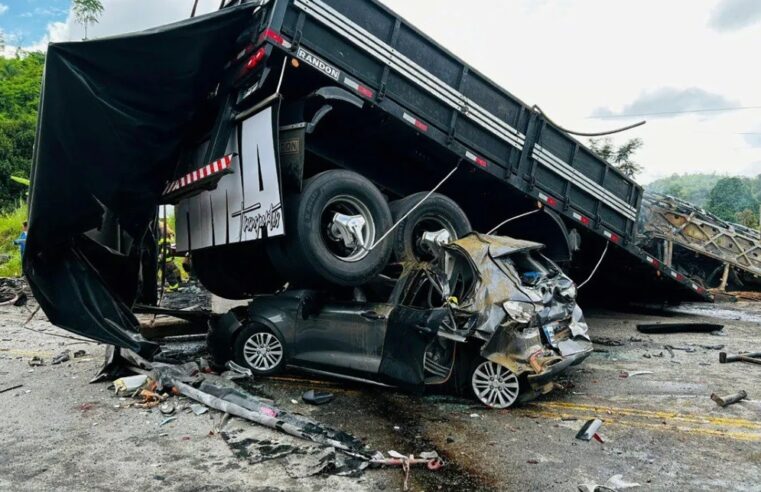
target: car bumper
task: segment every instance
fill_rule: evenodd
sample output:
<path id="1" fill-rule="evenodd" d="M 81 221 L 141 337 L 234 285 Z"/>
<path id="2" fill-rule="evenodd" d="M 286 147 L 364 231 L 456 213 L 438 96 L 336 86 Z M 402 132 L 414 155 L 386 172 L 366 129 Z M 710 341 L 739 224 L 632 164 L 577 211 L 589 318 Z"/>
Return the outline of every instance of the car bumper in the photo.
<path id="1" fill-rule="evenodd" d="M 527 380 L 533 386 L 538 386 L 546 384 L 556 378 L 564 372 L 570 367 L 579 364 L 589 356 L 593 350 L 590 343 L 589 349 L 575 354 L 564 357 L 561 361 L 554 364 L 541 373 L 528 375 Z"/>

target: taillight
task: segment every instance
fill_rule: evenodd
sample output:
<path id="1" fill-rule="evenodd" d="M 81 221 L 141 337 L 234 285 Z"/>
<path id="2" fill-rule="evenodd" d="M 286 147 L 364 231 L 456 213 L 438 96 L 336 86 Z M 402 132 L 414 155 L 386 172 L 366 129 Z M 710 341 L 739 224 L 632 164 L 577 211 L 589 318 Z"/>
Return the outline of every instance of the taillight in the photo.
<path id="1" fill-rule="evenodd" d="M 269 39 L 273 41 L 279 45 L 284 45 L 285 41 L 283 37 L 276 31 L 268 27 L 261 35 L 259 41 L 261 43 Z"/>
<path id="2" fill-rule="evenodd" d="M 249 58 L 244 67 L 245 72 L 249 72 L 253 70 L 263 61 L 266 56 L 266 48 L 260 48 Z"/>
<path id="3" fill-rule="evenodd" d="M 246 76 L 255 69 L 266 57 L 266 50 L 263 46 L 253 54 L 248 59 L 241 69 L 237 76 L 237 79 L 240 79 Z"/>

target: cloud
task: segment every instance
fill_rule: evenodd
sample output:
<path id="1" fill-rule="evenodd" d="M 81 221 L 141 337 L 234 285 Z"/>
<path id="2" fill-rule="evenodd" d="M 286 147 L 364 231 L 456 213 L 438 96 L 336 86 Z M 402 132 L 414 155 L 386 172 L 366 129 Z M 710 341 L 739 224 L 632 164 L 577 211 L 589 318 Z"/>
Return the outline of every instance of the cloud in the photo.
<path id="1" fill-rule="evenodd" d="M 757 148 L 761 148 L 761 127 L 757 127 L 756 129 L 750 132 L 742 134 L 744 139 L 751 147 Z"/>
<path id="2" fill-rule="evenodd" d="M 6 5 L 2 3 L 0 3 L 0 15 L 4 14 L 5 13 L 9 10 L 9 7 Z"/>
<path id="3" fill-rule="evenodd" d="M 721 0 L 711 14 L 709 21 L 709 26 L 718 31 L 730 31 L 742 29 L 761 21 L 761 2 L 758 0 Z"/>
<path id="4" fill-rule="evenodd" d="M 730 100 L 719 94 L 711 93 L 699 88 L 680 89 L 668 87 L 664 87 L 656 90 L 643 92 L 636 100 L 625 106 L 619 111 L 614 111 L 608 108 L 599 108 L 593 112 L 593 117 L 606 118 L 611 118 L 629 116 L 665 118 L 675 117 L 684 112 L 701 112 L 707 114 L 718 114 L 723 109 L 739 106 L 739 102 Z"/>

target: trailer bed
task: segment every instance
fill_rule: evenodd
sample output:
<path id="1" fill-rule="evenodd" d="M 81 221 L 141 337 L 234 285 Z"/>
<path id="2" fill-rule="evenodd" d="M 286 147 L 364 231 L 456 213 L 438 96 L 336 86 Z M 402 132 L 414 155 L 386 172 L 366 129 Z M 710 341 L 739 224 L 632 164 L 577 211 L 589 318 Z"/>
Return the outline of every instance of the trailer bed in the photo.
<path id="1" fill-rule="evenodd" d="M 637 224 L 643 196 L 641 187 L 536 111 L 436 43 L 376 0 L 277 0 L 269 4 L 269 19 L 263 30 L 265 39 L 382 110 L 404 122 L 414 130 L 457 155 L 465 162 L 560 214 L 568 223 L 615 245 L 626 253 L 623 257 L 634 263 L 629 267 L 651 273 L 645 275 L 671 286 L 673 299 L 711 300 L 711 296 L 702 286 L 648 254 L 636 244 Z"/>

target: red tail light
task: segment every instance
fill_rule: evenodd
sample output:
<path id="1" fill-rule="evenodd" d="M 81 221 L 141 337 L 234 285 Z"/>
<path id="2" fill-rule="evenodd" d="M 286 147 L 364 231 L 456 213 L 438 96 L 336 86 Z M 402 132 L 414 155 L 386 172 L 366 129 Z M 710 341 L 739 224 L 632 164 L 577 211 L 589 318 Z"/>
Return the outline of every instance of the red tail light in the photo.
<path id="1" fill-rule="evenodd" d="M 285 41 L 283 37 L 276 31 L 268 27 L 261 35 L 260 39 L 260 43 L 265 41 L 269 39 L 280 45 L 284 45 Z"/>
<path id="2" fill-rule="evenodd" d="M 244 73 L 249 72 L 253 70 L 265 59 L 266 55 L 266 48 L 260 48 L 249 58 L 244 67 Z"/>

